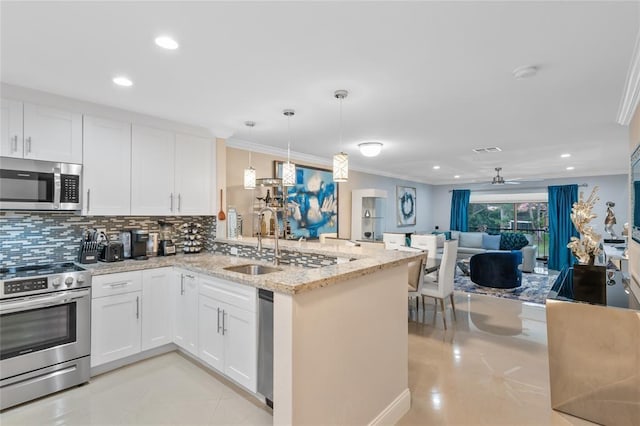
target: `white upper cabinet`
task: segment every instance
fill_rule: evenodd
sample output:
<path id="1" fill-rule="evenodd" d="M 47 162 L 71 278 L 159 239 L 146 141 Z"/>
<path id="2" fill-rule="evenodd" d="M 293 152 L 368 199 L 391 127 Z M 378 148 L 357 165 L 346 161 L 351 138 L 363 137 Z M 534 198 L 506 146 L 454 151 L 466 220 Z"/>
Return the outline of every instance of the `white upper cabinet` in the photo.
<path id="1" fill-rule="evenodd" d="M 192 215 L 211 214 L 210 208 L 211 184 L 212 142 L 205 138 L 177 134 L 175 148 L 175 191 L 177 198 L 177 203 L 173 214 L 184 215 Z"/>
<path id="2" fill-rule="evenodd" d="M 129 215 L 131 211 L 131 124 L 127 123 L 88 116 L 84 116 L 83 137 L 84 141 L 83 182 L 84 197 L 83 214 L 88 215 Z"/>
<path id="3" fill-rule="evenodd" d="M 1 103 L 0 146 L 0 156 L 22 158 L 24 154 L 23 133 L 23 106 L 22 102 L 2 98 Z"/>
<path id="4" fill-rule="evenodd" d="M 132 130 L 131 215 L 211 215 L 210 200 L 211 195 L 212 143 L 208 139 L 180 134 L 176 135 L 167 131 L 134 125 Z"/>
<path id="5" fill-rule="evenodd" d="M 177 208 L 178 198 L 174 191 L 174 155 L 175 135 L 170 132 L 133 124 L 132 130 L 131 209 L 131 215 L 172 215 Z"/>
<path id="6" fill-rule="evenodd" d="M 23 112 L 24 128 L 24 158 L 36 160 L 55 161 L 82 164 L 82 114 L 55 108 L 38 105 L 25 102 Z"/>

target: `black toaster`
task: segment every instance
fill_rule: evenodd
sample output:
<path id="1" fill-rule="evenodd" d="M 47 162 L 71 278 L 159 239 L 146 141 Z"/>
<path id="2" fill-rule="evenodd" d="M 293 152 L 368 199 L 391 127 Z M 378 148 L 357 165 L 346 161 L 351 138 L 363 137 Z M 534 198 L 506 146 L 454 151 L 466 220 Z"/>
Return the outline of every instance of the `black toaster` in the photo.
<path id="1" fill-rule="evenodd" d="M 123 243 L 119 241 L 111 241 L 109 242 L 103 242 L 101 246 L 99 260 L 103 262 L 111 262 L 122 261 L 124 258 L 124 250 Z"/>

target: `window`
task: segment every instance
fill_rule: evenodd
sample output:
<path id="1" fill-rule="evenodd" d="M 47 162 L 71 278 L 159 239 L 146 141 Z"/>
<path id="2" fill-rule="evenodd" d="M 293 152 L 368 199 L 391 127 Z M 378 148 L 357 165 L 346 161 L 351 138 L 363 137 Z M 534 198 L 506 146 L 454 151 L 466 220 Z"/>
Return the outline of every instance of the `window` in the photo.
<path id="1" fill-rule="evenodd" d="M 491 233 L 498 233 L 507 231 L 524 233 L 530 241 L 538 246 L 538 255 L 543 259 L 547 257 L 548 251 L 548 202 L 475 202 L 469 204 L 468 215 L 468 227 L 470 231 L 485 231 Z"/>

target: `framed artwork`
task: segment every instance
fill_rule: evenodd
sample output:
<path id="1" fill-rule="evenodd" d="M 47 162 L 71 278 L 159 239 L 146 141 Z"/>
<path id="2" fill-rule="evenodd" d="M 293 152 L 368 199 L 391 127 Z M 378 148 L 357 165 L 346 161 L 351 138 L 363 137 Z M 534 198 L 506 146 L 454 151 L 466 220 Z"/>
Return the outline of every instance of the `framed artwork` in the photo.
<path id="1" fill-rule="evenodd" d="M 412 187 L 396 186 L 396 193 L 397 217 L 397 226 L 411 226 L 416 224 L 416 188 Z"/>
<path id="2" fill-rule="evenodd" d="M 285 199 L 292 238 L 304 237 L 308 239 L 317 239 L 321 233 L 338 233 L 338 185 L 333 180 L 333 174 L 331 170 L 299 165 L 296 164 L 296 185 L 291 187 L 285 187 L 286 194 Z M 282 161 L 274 161 L 274 175 L 278 178 L 282 177 Z"/>

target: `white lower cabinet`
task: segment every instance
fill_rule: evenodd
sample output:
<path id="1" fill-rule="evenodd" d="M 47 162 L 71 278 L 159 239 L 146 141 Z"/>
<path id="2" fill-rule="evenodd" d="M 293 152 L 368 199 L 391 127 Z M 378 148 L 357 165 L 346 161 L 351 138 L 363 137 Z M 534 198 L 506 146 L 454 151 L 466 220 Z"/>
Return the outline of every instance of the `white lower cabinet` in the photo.
<path id="1" fill-rule="evenodd" d="M 257 300 L 255 288 L 208 276 L 200 276 L 185 270 L 170 268 L 160 268 L 140 271 L 94 276 L 92 284 L 92 313 L 91 366 L 94 367 L 172 342 L 252 392 L 256 392 L 257 382 Z"/>
<path id="2" fill-rule="evenodd" d="M 141 347 L 141 311 L 142 281 L 140 272 L 129 272 L 93 277 L 91 339 L 91 366 L 93 367 L 138 353 Z"/>
<path id="3" fill-rule="evenodd" d="M 172 268 L 157 268 L 143 271 L 142 276 L 143 287 L 142 292 L 142 317 L 141 350 L 147 350 L 173 342 L 173 311 L 174 307 L 173 298 L 173 290 L 175 273 Z"/>
<path id="4" fill-rule="evenodd" d="M 255 392 L 257 384 L 257 329 L 256 316 L 255 289 L 211 277 L 201 277 L 200 281 L 199 318 L 199 357 L 205 362 L 248 389 Z"/>
<path id="5" fill-rule="evenodd" d="M 178 270 L 177 279 L 173 286 L 174 290 L 173 295 L 175 310 L 174 343 L 194 355 L 198 357 L 198 286 L 195 274 L 186 271 Z"/>

